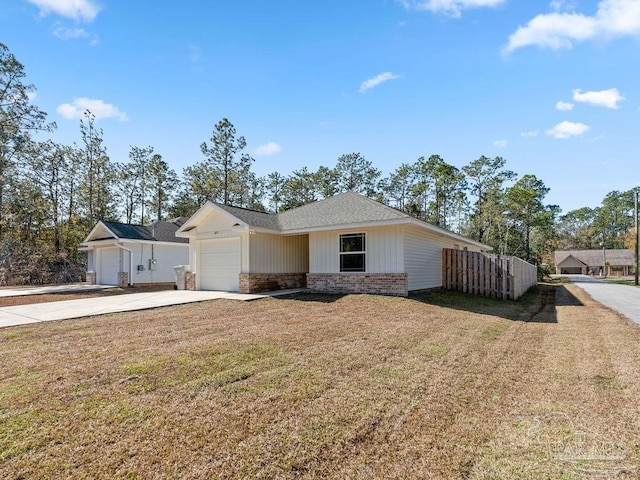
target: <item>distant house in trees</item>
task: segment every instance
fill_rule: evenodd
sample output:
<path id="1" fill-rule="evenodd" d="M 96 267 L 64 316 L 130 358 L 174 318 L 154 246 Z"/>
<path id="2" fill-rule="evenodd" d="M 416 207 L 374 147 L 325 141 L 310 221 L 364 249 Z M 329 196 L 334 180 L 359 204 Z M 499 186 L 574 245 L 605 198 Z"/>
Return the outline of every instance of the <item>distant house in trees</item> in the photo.
<path id="1" fill-rule="evenodd" d="M 189 248 L 188 239 L 175 237 L 175 233 L 188 218 L 181 217 L 168 221 L 162 221 L 149 225 L 135 225 L 115 222 L 99 221 L 83 242 L 81 248 L 88 253 L 87 282 L 96 284 L 127 286 L 150 284 L 172 284 L 175 280 L 174 266 L 188 264 L 189 260 Z"/>
<path id="2" fill-rule="evenodd" d="M 604 254 L 602 249 L 598 250 L 579 250 L 557 251 L 554 252 L 555 265 L 557 274 L 591 274 L 598 275 L 602 272 L 608 275 L 630 275 L 633 271 L 635 263 L 634 253 L 628 249 L 605 249 Z"/>

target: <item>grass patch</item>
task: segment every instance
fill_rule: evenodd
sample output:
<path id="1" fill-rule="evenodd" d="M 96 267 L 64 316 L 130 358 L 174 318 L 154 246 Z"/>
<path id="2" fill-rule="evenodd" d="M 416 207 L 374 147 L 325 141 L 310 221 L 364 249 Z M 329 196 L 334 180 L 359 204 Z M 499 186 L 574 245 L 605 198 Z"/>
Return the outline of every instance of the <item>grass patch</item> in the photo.
<path id="1" fill-rule="evenodd" d="M 577 433 L 625 454 L 606 465 L 622 479 L 640 464 L 640 352 L 640 330 L 595 302 L 574 285 L 540 285 L 516 303 L 449 292 L 424 293 L 407 299 L 366 295 L 340 296 L 299 295 L 244 303 L 217 301 L 65 322 L 9 329 L 12 338 L 0 344 L 0 477 L 13 478 L 398 478 L 459 478 L 482 479 L 515 478 L 583 478 L 585 469 L 605 468 L 585 457 L 573 462 L 562 461 L 563 443 Z M 551 304 L 555 289 L 565 289 L 573 300 Z M 542 314 L 554 317 L 554 322 L 534 321 Z M 531 321 L 517 320 L 526 312 Z"/>
<path id="2" fill-rule="evenodd" d="M 635 280 L 633 279 L 624 278 L 624 279 L 608 277 L 609 278 L 603 279 L 606 281 L 612 283 L 623 285 L 633 286 L 637 287 L 639 285 L 635 285 Z"/>

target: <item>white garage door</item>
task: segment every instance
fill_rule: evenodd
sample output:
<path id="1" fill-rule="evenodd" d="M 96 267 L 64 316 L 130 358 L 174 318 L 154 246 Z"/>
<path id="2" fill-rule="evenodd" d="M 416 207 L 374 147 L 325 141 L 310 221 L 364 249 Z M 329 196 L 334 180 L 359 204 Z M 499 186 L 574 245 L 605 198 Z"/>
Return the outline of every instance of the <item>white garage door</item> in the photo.
<path id="1" fill-rule="evenodd" d="M 116 248 L 106 248 L 100 249 L 99 281 L 100 284 L 107 285 L 118 285 L 119 260 L 120 256 L 119 248 L 115 247 Z"/>
<path id="2" fill-rule="evenodd" d="M 200 250 L 200 264 L 198 272 L 200 279 L 200 290 L 208 290 L 239 291 L 240 259 L 240 238 L 233 238 L 231 239 L 221 239 L 202 242 Z"/>

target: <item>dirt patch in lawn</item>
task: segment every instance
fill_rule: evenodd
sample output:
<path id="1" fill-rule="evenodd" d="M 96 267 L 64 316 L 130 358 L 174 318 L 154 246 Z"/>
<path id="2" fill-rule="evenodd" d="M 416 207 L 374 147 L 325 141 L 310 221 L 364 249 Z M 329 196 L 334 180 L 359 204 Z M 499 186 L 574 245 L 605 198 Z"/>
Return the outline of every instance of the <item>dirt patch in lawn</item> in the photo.
<path id="1" fill-rule="evenodd" d="M 19 305 L 25 305 L 60 301 L 92 298 L 105 297 L 117 295 L 162 291 L 171 290 L 172 286 L 142 286 L 140 287 L 121 288 L 117 287 L 107 289 L 83 292 L 74 292 L 50 294 L 25 295 L 13 297 L 0 297 L 0 307 L 5 307 Z"/>
<path id="2" fill-rule="evenodd" d="M 573 284 L 538 290 L 518 302 L 505 302 L 455 293 L 432 293 L 409 298 L 303 295 L 246 302 L 217 301 L 130 313 L 4 329 L 0 333 L 0 478 L 382 478 L 493 479 L 530 478 L 637 478 L 640 458 L 640 329 L 619 315 L 598 304 Z M 531 320 L 542 313 L 549 321 L 519 321 L 521 314 Z"/>

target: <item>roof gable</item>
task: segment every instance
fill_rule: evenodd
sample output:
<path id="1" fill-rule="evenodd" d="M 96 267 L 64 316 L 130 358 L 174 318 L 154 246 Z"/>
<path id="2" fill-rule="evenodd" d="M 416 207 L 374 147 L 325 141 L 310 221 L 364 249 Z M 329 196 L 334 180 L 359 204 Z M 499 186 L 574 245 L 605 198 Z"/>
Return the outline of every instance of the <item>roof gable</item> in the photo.
<path id="1" fill-rule="evenodd" d="M 603 250 L 579 250 L 555 251 L 554 254 L 555 265 L 562 265 L 568 257 L 572 257 L 578 260 L 582 263 L 589 266 L 598 266 L 603 264 Z M 604 253 L 607 262 L 611 265 L 633 265 L 635 261 L 634 253 L 629 249 L 607 249 Z"/>
<path id="2" fill-rule="evenodd" d="M 574 266 L 583 266 L 587 265 L 586 263 L 578 259 L 572 255 L 567 255 L 561 262 L 557 263 L 557 266 L 565 266 L 569 267 Z"/>
<path id="3" fill-rule="evenodd" d="M 227 205 L 219 204 L 215 204 L 218 208 L 223 210 L 234 217 L 240 220 L 248 226 L 263 228 L 271 230 L 280 230 L 278 222 L 278 218 L 280 214 L 273 214 Z"/>
<path id="4" fill-rule="evenodd" d="M 332 226 L 404 219 L 409 219 L 410 216 L 367 197 L 351 192 L 347 192 L 326 199 L 308 204 L 277 214 L 279 227 L 284 233 L 288 230 L 296 230 Z"/>
<path id="5" fill-rule="evenodd" d="M 425 222 L 370 198 L 353 192 L 347 192 L 275 214 L 215 203 L 209 201 L 198 210 L 175 234 L 186 239 L 190 236 L 188 232 L 208 221 L 208 217 L 215 212 L 238 224 L 233 227 L 243 227 L 247 229 L 261 229 L 284 234 L 295 234 L 351 226 L 365 227 L 386 224 L 413 224 L 431 231 L 439 235 L 451 238 L 461 242 L 473 245 L 485 250 L 492 250 L 489 246 Z"/>
<path id="6" fill-rule="evenodd" d="M 157 242 L 188 243 L 188 239 L 178 238 L 174 235 L 181 225 L 187 220 L 186 217 L 179 217 L 171 220 L 156 222 L 150 225 L 138 225 L 115 222 L 99 221 L 86 238 L 84 243 L 109 239 L 118 240 L 132 240 Z"/>
<path id="7" fill-rule="evenodd" d="M 103 222 L 106 227 L 112 232 L 113 232 L 118 239 L 150 240 L 150 241 L 154 240 L 152 234 L 147 230 L 145 226 L 139 225 L 126 224 L 117 222 Z"/>

